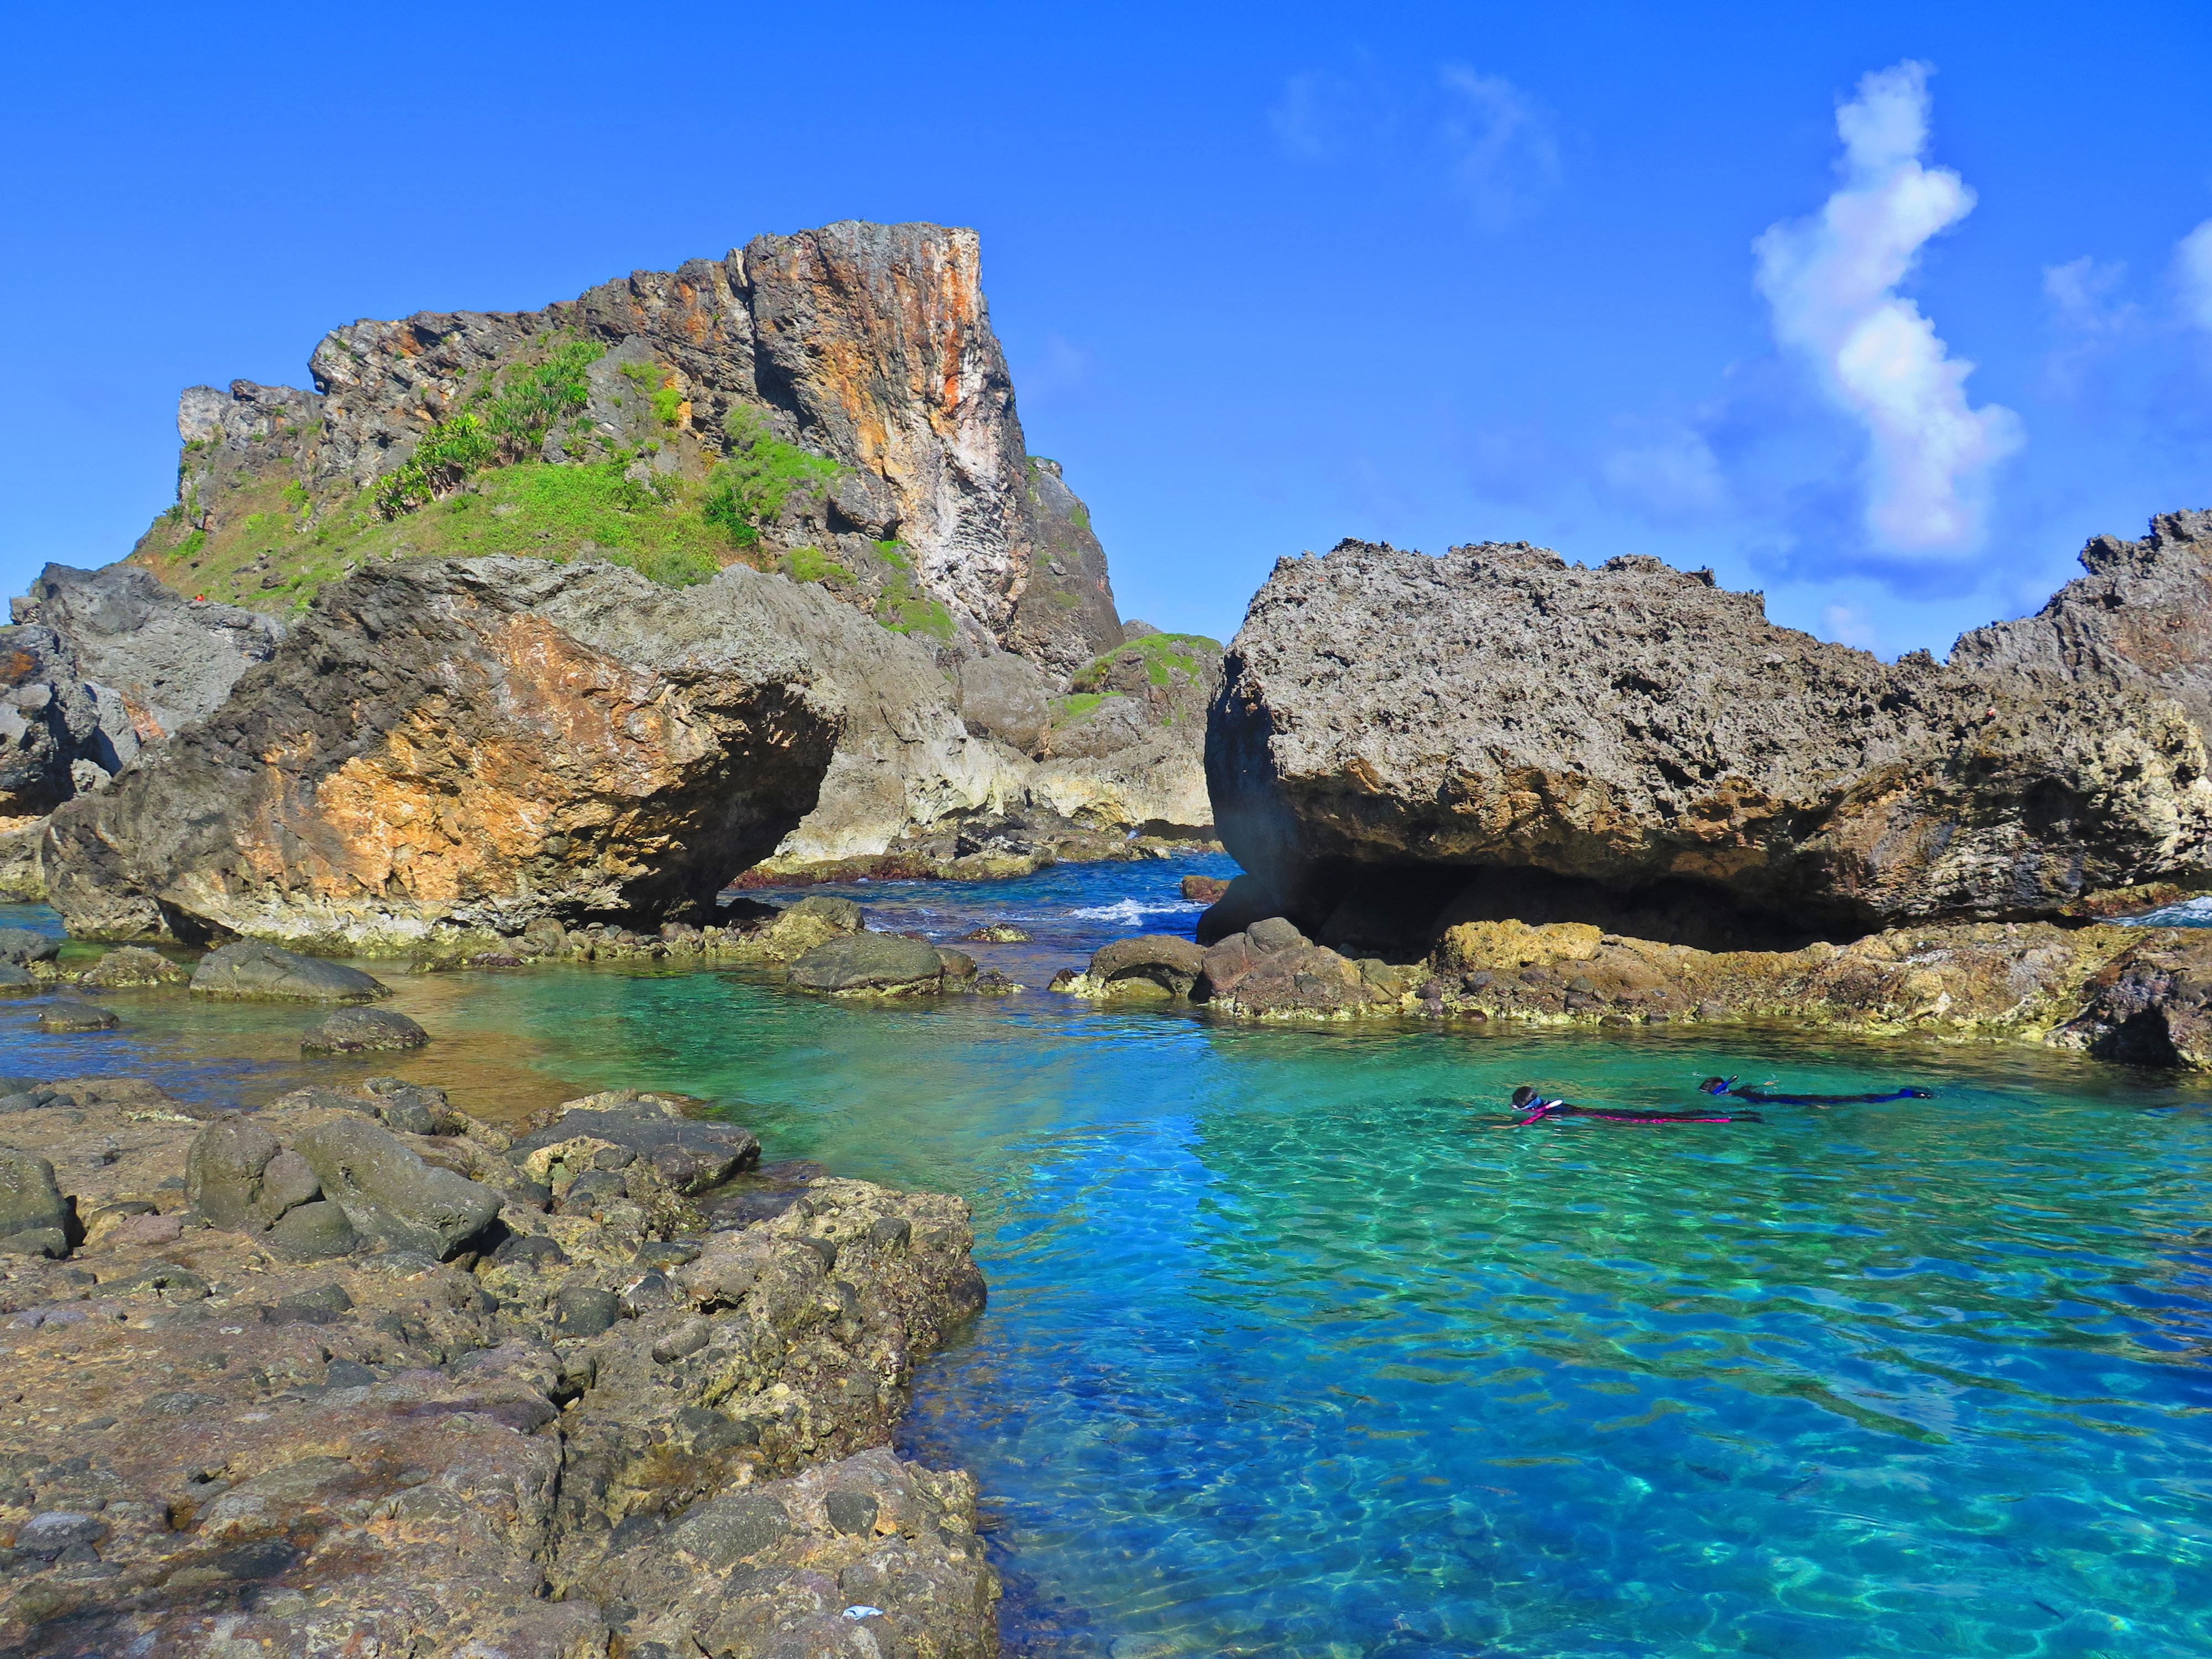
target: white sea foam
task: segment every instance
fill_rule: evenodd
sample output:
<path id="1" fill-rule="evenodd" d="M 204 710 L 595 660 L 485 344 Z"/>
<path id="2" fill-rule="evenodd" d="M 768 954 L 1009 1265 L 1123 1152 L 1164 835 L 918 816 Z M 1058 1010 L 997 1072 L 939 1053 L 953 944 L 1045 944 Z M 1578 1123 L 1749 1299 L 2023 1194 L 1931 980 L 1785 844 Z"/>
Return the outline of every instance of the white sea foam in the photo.
<path id="1" fill-rule="evenodd" d="M 2201 927 L 2212 926 L 2212 894 L 2190 899 L 2136 917 L 2124 919 L 2125 925 Z"/>
<path id="2" fill-rule="evenodd" d="M 1133 898 L 1127 898 L 1109 905 L 1078 908 L 1070 913 L 1076 917 L 1133 926 L 1140 923 L 1146 915 L 1183 914 L 1202 910 L 1206 908 L 1203 903 L 1172 898 L 1147 903 Z"/>

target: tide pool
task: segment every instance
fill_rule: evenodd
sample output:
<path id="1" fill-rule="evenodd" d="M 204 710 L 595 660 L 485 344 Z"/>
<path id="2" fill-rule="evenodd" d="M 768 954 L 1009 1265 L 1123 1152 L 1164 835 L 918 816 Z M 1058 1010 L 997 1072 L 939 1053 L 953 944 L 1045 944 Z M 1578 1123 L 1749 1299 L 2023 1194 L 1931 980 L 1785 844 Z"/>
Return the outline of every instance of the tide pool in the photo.
<path id="1" fill-rule="evenodd" d="M 966 1337 L 924 1366 L 902 1449 L 978 1474 L 1017 1650 L 1126 1659 L 1182 1655 L 2201 1655 L 2212 1646 L 2212 1392 L 2206 1388 L 2212 1097 L 2199 1082 L 2004 1048 L 1820 1043 L 1773 1034 L 1555 1034 L 1419 1027 L 1249 1030 L 1185 1012 L 1103 1011 L 1044 993 L 874 1008 L 811 1000 L 738 974 L 575 968 L 413 977 L 386 968 L 398 1000 L 439 1037 L 424 1055 L 304 1062 L 295 1048 L 311 1012 L 117 995 L 118 1034 L 48 1039 L 28 1030 L 33 1004 L 0 1006 L 0 1073 L 41 1076 L 132 1070 L 205 1097 L 258 1101 L 299 1081 L 395 1071 L 514 1111 L 590 1087 L 670 1087 L 718 1101 L 781 1158 L 969 1199 L 992 1304 Z M 1190 928 L 1175 879 L 1217 861 L 1067 869 L 990 885 L 855 884 L 877 922 L 951 938 L 986 919 L 1022 921 L 1036 944 L 963 947 L 1033 986 L 1114 935 Z M 1836 1093 L 1919 1083 L 1932 1100 L 1829 1109 L 1767 1106 L 1765 1124 L 1633 1130 L 1575 1121 L 1504 1129 L 1504 1097 L 1522 1080 L 1585 1103 L 1681 1108 L 1711 1072 Z"/>

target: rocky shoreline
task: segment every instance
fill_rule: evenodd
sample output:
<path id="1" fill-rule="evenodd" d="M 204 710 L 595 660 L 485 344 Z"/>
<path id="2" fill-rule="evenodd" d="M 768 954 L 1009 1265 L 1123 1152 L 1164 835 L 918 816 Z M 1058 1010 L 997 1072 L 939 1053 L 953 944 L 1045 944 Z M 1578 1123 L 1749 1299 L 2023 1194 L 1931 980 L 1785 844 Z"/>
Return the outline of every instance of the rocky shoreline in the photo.
<path id="1" fill-rule="evenodd" d="M 1771 1024 L 1868 1036 L 2042 1043 L 2138 1065 L 2212 1068 L 2212 929 L 1981 923 L 1883 931 L 1839 946 L 1820 940 L 1796 951 L 1711 951 L 1604 933 L 1589 923 L 1464 922 L 1450 929 L 1435 951 L 1410 964 L 1347 957 L 1309 939 L 1285 919 L 1273 916 L 1201 947 L 1175 935 L 1116 940 L 1054 981 L 1052 989 L 1107 1003 L 1184 1002 L 1231 1018 L 1278 1022 L 1413 1018 L 1532 1025 L 1629 1028 Z"/>
<path id="2" fill-rule="evenodd" d="M 26 1656 L 332 1650 L 494 1651 L 520 1659 L 790 1651 L 995 1655 L 997 1578 L 976 1539 L 973 1480 L 903 1462 L 886 1449 L 914 1365 L 983 1304 L 963 1203 L 830 1177 L 808 1165 L 761 1168 L 755 1139 L 668 1097 L 603 1094 L 545 1112 L 519 1138 L 459 1110 L 439 1091 L 381 1078 L 348 1090 L 305 1089 L 243 1113 L 189 1105 L 143 1079 L 9 1080 L 0 1109 L 0 1327 L 15 1406 L 0 1417 L 0 1652 Z"/>

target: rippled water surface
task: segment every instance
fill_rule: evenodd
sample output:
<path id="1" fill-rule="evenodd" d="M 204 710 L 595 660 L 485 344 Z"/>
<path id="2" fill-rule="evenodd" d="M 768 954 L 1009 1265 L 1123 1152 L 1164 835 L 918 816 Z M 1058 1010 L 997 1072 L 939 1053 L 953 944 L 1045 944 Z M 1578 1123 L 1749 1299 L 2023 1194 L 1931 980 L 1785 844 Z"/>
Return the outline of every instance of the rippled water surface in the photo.
<path id="1" fill-rule="evenodd" d="M 815 1002 L 734 975 L 557 969 L 393 979 L 440 1042 L 403 1071 L 514 1111 L 584 1085 L 655 1085 L 717 1098 L 760 1132 L 772 1158 L 817 1157 L 841 1173 L 960 1191 L 975 1204 L 991 1309 L 922 1378 L 906 1449 L 980 1474 L 1018 1644 L 1069 1655 L 2199 1655 L 2212 1650 L 2212 1392 L 2207 1392 L 2207 1174 L 2212 1113 L 2189 1083 L 2004 1048 L 1826 1045 L 1773 1036 L 1492 1035 L 1476 1030 L 1246 1030 L 1189 1014 L 1099 1012 L 1047 994 L 884 1009 Z M 216 1097 L 363 1069 L 295 1058 L 300 1012 L 190 1008 L 174 996 L 115 999 L 129 1025 L 117 1036 L 37 1039 L 26 1006 L 0 1007 L 0 1072 L 149 1069 Z M 1172 892 L 1185 864 L 1066 871 L 988 886 L 856 885 L 883 924 L 953 935 L 983 919 L 1025 920 L 1037 945 L 967 948 L 1032 984 L 1113 934 L 1190 927 Z M 1501 1098 L 1522 1079 L 1581 1101 L 1681 1105 L 1711 1070 L 1836 1091 L 1915 1081 L 1936 1097 L 1895 1105 L 1769 1109 L 1764 1125 L 1629 1130 L 1577 1122 L 1502 1130 Z"/>

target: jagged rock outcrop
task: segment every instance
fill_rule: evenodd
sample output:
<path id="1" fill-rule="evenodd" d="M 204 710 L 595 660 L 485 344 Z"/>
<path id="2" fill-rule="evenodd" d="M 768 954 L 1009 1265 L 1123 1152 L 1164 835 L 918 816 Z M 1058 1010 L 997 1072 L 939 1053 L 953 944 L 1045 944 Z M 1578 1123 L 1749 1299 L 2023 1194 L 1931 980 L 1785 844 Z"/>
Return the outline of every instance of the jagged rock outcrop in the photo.
<path id="1" fill-rule="evenodd" d="M 2087 574 L 2063 586 L 2034 617 L 1987 625 L 1960 636 L 1950 656 L 1952 666 L 1978 673 L 2025 672 L 2094 687 L 2142 690 L 2176 700 L 2200 731 L 2212 730 L 2212 510 L 2155 515 L 2143 540 L 2126 542 L 2108 535 L 2093 538 L 2078 556 Z"/>
<path id="2" fill-rule="evenodd" d="M 793 605 L 830 602 L 740 567 L 693 591 L 672 592 L 615 567 L 495 559 L 417 562 L 374 568 L 326 590 L 269 663 L 252 672 L 216 714 L 152 748 L 107 791 L 69 803 L 49 826 L 45 856 L 52 901 L 80 935 L 112 938 L 229 933 L 365 950 L 418 941 L 444 925 L 515 933 L 538 917 L 677 916 L 704 908 L 724 882 L 769 850 L 813 806 L 841 726 L 836 706 L 814 686 L 816 671 L 778 623 Z"/>
<path id="3" fill-rule="evenodd" d="M 966 1206 L 956 1199 L 775 1170 L 720 1185 L 759 1155 L 742 1128 L 680 1117 L 671 1101 L 617 1092 L 556 1108 L 523 1141 L 453 1108 L 441 1092 L 381 1079 L 357 1096 L 313 1090 L 242 1115 L 185 1104 L 143 1079 L 72 1079 L 9 1097 L 0 1141 L 0 1291 L 12 1385 L 41 1404 L 0 1436 L 0 1649 L 11 1654 L 346 1652 L 582 1659 L 614 1654 L 836 1652 L 995 1659 L 998 1582 L 978 1540 L 973 1477 L 904 1462 L 887 1445 L 916 1363 L 982 1305 Z"/>
<path id="4" fill-rule="evenodd" d="M 272 657 L 284 630 L 276 619 L 240 607 L 184 598 L 137 566 L 121 562 L 90 571 L 49 562 L 14 609 L 16 622 L 45 624 L 66 641 L 83 677 L 119 695 L 137 744 L 172 733 L 219 708 L 242 673 Z"/>
<path id="5" fill-rule="evenodd" d="M 185 392 L 178 415 L 185 451 L 177 507 L 150 532 L 137 556 L 183 586 L 228 584 L 236 598 L 289 601 L 354 558 L 392 550 L 467 551 L 436 539 L 459 532 L 418 510 L 430 498 L 466 489 L 481 468 L 523 463 L 626 468 L 640 490 L 634 514 L 690 516 L 687 550 L 789 569 L 895 626 L 1024 654 L 1064 678 L 1121 639 L 1102 549 L 1055 463 L 1028 456 L 1003 354 L 988 319 L 975 233 L 931 225 L 842 222 L 790 235 L 763 235 L 721 259 L 695 259 L 672 272 L 637 272 L 538 312 L 428 313 L 335 329 L 312 354 L 313 392 L 240 381 Z M 700 520 L 701 489 L 732 455 L 761 460 L 767 486 L 711 521 Z M 583 532 L 555 514 L 536 526 L 528 501 L 504 501 L 516 550 L 571 557 Z M 638 546 L 672 531 L 657 521 L 639 530 Z M 461 441 L 425 453 L 434 434 Z M 419 489 L 402 475 L 421 461 Z"/>
<path id="6" fill-rule="evenodd" d="M 270 655 L 282 629 L 271 619 L 229 606 L 188 603 L 141 569 L 118 564 L 94 573 L 49 563 L 25 596 L 12 601 L 13 624 L 0 631 L 0 894 L 32 900 L 44 896 L 37 850 L 47 813 L 64 800 L 100 787 L 137 756 L 142 744 L 204 715 L 220 703 L 243 670 Z"/>
<path id="7" fill-rule="evenodd" d="M 1284 913 L 1329 944 L 1426 948 L 1453 920 L 1577 921 L 1695 945 L 1795 944 L 1927 918 L 2027 919 L 2077 913 L 2101 890 L 2200 877 L 2212 860 L 2212 786 L 2197 707 L 2202 623 L 2184 622 L 2212 551 L 2201 514 L 2160 520 L 2150 542 L 2090 554 L 2092 573 L 2039 618 L 1970 635 L 1948 666 L 1916 653 L 1893 664 L 1768 623 L 1759 599 L 1638 556 L 1587 569 L 1525 544 L 1458 547 L 1440 559 L 1349 541 L 1325 557 L 1280 561 L 1233 644 L 1208 727 L 1207 772 L 1220 835 L 1255 879 L 1200 936 Z"/>

